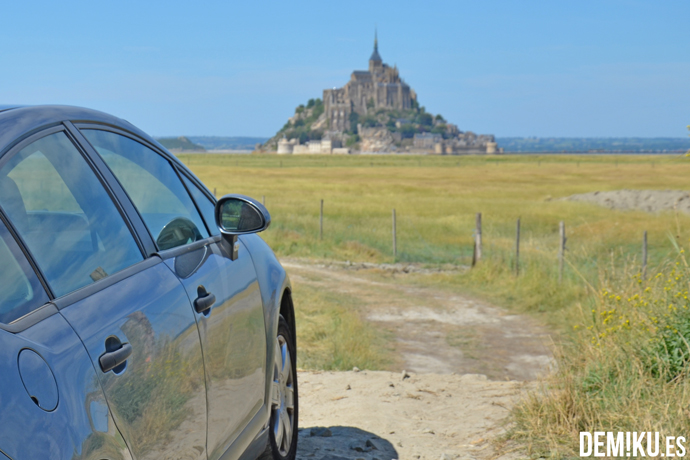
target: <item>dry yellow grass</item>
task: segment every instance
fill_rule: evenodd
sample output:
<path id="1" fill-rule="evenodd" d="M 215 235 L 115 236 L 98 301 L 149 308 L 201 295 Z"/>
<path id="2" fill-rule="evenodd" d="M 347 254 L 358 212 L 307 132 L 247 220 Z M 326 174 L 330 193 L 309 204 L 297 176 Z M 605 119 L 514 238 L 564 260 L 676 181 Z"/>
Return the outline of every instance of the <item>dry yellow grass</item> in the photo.
<path id="1" fill-rule="evenodd" d="M 612 211 L 591 204 L 561 201 L 557 198 L 584 192 L 625 189 L 687 189 L 690 175 L 690 160 L 681 156 L 530 155 L 491 157 L 205 155 L 184 155 L 180 157 L 216 194 L 241 193 L 265 200 L 273 218 L 273 226 L 261 235 L 279 255 L 379 262 L 392 262 L 391 211 L 396 207 L 398 219 L 398 260 L 405 262 L 469 264 L 471 260 L 475 212 L 483 212 L 485 265 L 471 275 L 444 280 L 450 285 L 463 285 L 479 293 L 530 310 L 555 311 L 585 295 L 581 276 L 596 285 L 601 264 L 634 256 L 639 257 L 643 230 L 649 231 L 650 265 L 656 264 L 673 252 L 669 236 L 683 244 L 690 238 L 690 216 L 667 212 L 656 216 L 641 212 Z M 552 283 L 557 276 L 558 221 L 565 220 L 568 236 L 566 287 Z M 516 218 L 522 218 L 521 260 L 524 274 L 517 282 L 511 275 Z M 324 241 L 319 241 L 319 200 L 324 199 Z"/>

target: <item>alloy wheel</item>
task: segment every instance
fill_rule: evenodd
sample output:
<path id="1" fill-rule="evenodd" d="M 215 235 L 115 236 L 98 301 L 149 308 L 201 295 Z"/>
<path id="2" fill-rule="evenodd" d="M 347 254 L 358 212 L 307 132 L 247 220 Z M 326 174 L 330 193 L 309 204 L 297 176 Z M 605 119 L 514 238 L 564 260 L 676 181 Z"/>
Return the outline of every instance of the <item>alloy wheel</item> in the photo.
<path id="1" fill-rule="evenodd" d="M 276 343 L 272 388 L 272 418 L 273 424 L 272 428 L 276 445 L 281 456 L 283 457 L 287 456 L 291 446 L 293 437 L 295 408 L 294 389 L 295 380 L 292 362 L 286 339 L 282 335 L 278 335 Z"/>

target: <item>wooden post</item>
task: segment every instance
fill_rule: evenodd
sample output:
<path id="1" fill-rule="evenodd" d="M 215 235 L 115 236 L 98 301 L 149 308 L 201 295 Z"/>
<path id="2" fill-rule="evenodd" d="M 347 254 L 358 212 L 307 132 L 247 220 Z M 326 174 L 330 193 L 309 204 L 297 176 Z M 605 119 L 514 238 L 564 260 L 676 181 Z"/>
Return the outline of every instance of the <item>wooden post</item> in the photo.
<path id="1" fill-rule="evenodd" d="M 648 252 L 647 235 L 647 231 L 644 231 L 643 235 L 642 258 L 642 279 L 645 280 L 646 278 L 647 266 Z"/>
<path id="2" fill-rule="evenodd" d="M 559 283 L 562 282 L 563 273 L 564 269 L 564 254 L 566 247 L 566 241 L 565 224 L 563 220 L 559 224 L 559 252 L 558 256 L 559 260 Z"/>
<path id="3" fill-rule="evenodd" d="M 265 201 L 266 203 L 265 196 L 265 195 L 262 195 L 262 203 L 265 207 Z"/>
<path id="4" fill-rule="evenodd" d="M 477 213 L 476 216 L 475 242 L 474 247 L 472 265 L 473 267 L 478 263 L 481 258 L 482 254 L 482 232 L 481 213 Z"/>
<path id="5" fill-rule="evenodd" d="M 516 244 L 515 248 L 516 252 L 515 261 L 515 273 L 517 277 L 519 274 L 519 267 L 520 245 L 520 218 L 517 219 L 516 230 Z"/>
<path id="6" fill-rule="evenodd" d="M 319 239 L 322 240 L 323 240 L 323 217 L 324 201 L 322 198 L 320 201 L 320 228 Z"/>
<path id="7" fill-rule="evenodd" d="M 213 192 L 214 197 L 217 197 L 216 188 L 215 189 L 214 187 Z"/>
<path id="8" fill-rule="evenodd" d="M 393 249 L 394 263 L 397 259 L 397 238 L 396 217 L 396 211 L 394 208 L 392 211 L 392 237 Z"/>

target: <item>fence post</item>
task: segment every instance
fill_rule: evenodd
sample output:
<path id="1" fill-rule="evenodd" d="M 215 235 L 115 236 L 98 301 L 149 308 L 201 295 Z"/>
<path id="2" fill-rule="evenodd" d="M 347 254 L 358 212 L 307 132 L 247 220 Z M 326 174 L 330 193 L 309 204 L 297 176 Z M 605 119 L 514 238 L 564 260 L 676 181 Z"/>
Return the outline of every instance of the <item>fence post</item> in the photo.
<path id="1" fill-rule="evenodd" d="M 396 211 L 394 208 L 392 211 L 392 237 L 393 249 L 394 263 L 396 262 L 397 258 L 397 239 L 396 218 Z"/>
<path id="2" fill-rule="evenodd" d="M 643 235 L 642 258 L 642 279 L 645 280 L 646 278 L 647 266 L 648 252 L 647 235 L 647 231 L 644 231 Z"/>
<path id="3" fill-rule="evenodd" d="M 565 225 L 564 221 L 560 221 L 559 226 L 559 256 L 558 254 L 559 262 L 559 283 L 562 282 L 563 273 L 564 269 L 564 254 L 566 247 L 566 236 Z"/>
<path id="4" fill-rule="evenodd" d="M 265 199 L 265 195 L 262 195 L 262 203 L 265 207 L 265 201 L 266 201 Z"/>
<path id="5" fill-rule="evenodd" d="M 214 186 L 213 193 L 214 197 L 217 197 L 216 189 Z"/>
<path id="6" fill-rule="evenodd" d="M 477 213 L 476 216 L 475 242 L 474 247 L 472 265 L 473 267 L 478 263 L 481 258 L 482 254 L 482 232 L 481 213 Z"/>
<path id="7" fill-rule="evenodd" d="M 323 217 L 324 201 L 322 198 L 320 201 L 320 228 L 319 239 L 322 240 L 323 240 Z"/>
<path id="8" fill-rule="evenodd" d="M 520 218 L 517 219 L 516 230 L 516 244 L 515 248 L 516 252 L 515 263 L 515 273 L 517 277 L 519 274 L 519 267 L 520 245 Z"/>

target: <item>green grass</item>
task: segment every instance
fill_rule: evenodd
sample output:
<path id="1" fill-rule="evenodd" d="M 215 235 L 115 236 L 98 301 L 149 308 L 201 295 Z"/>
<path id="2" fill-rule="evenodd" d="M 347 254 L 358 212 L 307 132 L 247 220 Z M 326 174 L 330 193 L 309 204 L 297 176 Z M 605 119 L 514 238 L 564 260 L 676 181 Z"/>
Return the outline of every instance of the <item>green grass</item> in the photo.
<path id="1" fill-rule="evenodd" d="M 386 336 L 361 319 L 359 308 L 355 299 L 343 294 L 337 294 L 326 292 L 304 284 L 296 283 L 293 294 L 296 310 L 296 321 L 299 351 L 298 356 L 298 367 L 306 369 L 323 370 L 351 370 L 354 366 L 363 369 L 382 369 L 391 361 L 390 350 L 386 345 Z"/>

